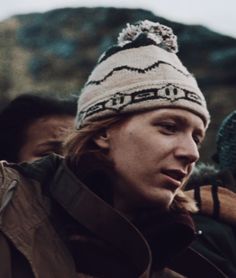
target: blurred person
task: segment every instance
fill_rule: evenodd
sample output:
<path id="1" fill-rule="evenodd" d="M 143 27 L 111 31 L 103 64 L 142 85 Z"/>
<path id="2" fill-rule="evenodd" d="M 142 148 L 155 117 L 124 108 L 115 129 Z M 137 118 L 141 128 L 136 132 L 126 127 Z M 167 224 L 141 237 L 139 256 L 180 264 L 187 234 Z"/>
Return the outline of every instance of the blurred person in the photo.
<path id="1" fill-rule="evenodd" d="M 191 247 L 205 256 L 227 274 L 227 277 L 236 277 L 236 189 L 236 111 L 233 111 L 223 120 L 218 130 L 216 138 L 216 152 L 213 157 L 215 164 L 209 164 L 201 163 L 194 169 L 193 174 L 188 182 L 187 189 L 191 189 L 188 194 L 195 196 L 199 209 L 199 213 L 193 216 L 197 228 L 200 232 L 196 240 Z"/>
<path id="2" fill-rule="evenodd" d="M 199 146 L 203 140 L 210 120 L 209 114 L 204 97 L 193 77 L 182 64 L 176 54 L 177 50 L 176 37 L 169 27 L 145 20 L 133 25 L 129 25 L 120 33 L 117 44 L 106 51 L 100 58 L 83 89 L 79 98 L 76 120 L 76 130 L 66 144 L 66 154 L 64 159 L 56 155 L 50 155 L 31 164 L 24 163 L 12 165 L 2 162 L 0 166 L 1 179 L 0 196 L 1 203 L 0 214 L 2 236 L 1 240 L 0 257 L 4 258 L 5 274 L 13 271 L 16 277 L 55 277 L 59 278 L 72 277 L 110 277 L 114 278 L 149 277 L 226 277 L 216 267 L 199 254 L 188 247 L 194 237 L 195 231 L 190 213 L 196 211 L 195 203 L 182 190 L 189 177 L 196 162 L 199 158 Z M 185 249 L 188 255 L 181 256 Z"/>
<path id="3" fill-rule="evenodd" d="M 63 149 L 62 144 L 65 138 L 73 126 L 74 119 L 76 112 L 76 100 L 72 98 L 63 98 L 65 99 L 43 95 L 37 95 L 33 94 L 22 94 L 10 102 L 0 114 L 0 129 L 2 132 L 0 138 L 0 159 L 16 163 L 24 161 L 33 161 L 51 153 L 63 154 Z"/>

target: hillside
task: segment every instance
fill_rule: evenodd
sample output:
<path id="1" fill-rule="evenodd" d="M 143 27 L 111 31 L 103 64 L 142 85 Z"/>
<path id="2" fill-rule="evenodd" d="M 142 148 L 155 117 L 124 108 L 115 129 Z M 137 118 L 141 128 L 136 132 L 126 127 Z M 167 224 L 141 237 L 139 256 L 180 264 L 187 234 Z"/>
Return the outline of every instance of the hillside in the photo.
<path id="1" fill-rule="evenodd" d="M 202 26 L 184 25 L 161 18 L 148 11 L 139 9 L 93 8 L 66 8 L 42 13 L 38 13 L 23 15 L 17 15 L 4 21 L 0 22 L 0 88 L 1 108 L 10 99 L 17 95 L 25 92 L 34 91 L 50 92 L 61 95 L 73 93 L 78 95 L 81 88 L 98 57 L 110 44 L 115 43 L 115 39 L 119 31 L 124 27 L 127 22 L 134 22 L 141 19 L 147 19 L 160 22 L 173 28 L 178 37 L 180 51 L 179 55 L 185 64 L 198 80 L 201 88 L 206 96 L 212 117 L 212 122 L 209 129 L 207 139 L 202 148 L 202 160 L 210 161 L 209 156 L 213 154 L 214 150 L 215 133 L 222 119 L 230 112 L 236 108 L 236 98 L 235 94 L 236 84 L 236 39 L 216 33 Z"/>

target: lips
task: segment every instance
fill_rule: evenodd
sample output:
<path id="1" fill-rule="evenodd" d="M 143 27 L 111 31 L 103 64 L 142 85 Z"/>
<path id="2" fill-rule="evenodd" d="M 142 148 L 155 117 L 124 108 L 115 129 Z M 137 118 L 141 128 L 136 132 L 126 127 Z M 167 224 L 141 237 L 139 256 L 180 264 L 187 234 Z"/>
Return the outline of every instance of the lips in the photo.
<path id="1" fill-rule="evenodd" d="M 179 187 L 181 186 L 184 179 L 187 175 L 186 172 L 182 171 L 183 170 L 173 169 L 164 169 L 160 172 L 166 176 L 167 176 L 172 184 L 176 186 L 174 187 Z"/>

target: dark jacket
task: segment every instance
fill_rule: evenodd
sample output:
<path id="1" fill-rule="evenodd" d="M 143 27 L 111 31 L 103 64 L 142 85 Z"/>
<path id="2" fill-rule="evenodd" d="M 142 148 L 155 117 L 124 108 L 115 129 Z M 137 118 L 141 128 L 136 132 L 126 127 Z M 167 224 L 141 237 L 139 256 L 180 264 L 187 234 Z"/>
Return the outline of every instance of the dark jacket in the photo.
<path id="1" fill-rule="evenodd" d="M 32 164 L 11 165 L 1 162 L 0 167 L 0 177 L 1 181 L 0 190 L 0 245 L 0 258 L 4 258 L 0 271 L 0 277 L 34 277 L 38 278 L 109 277 L 113 278 L 162 277 L 183 277 L 179 273 L 188 277 L 204 277 L 203 273 L 210 277 L 225 277 L 214 266 L 197 253 L 190 249 L 186 249 L 193 236 L 193 228 L 188 214 L 175 212 L 167 215 L 159 215 L 154 211 L 148 211 L 131 222 L 114 209 L 98 192 L 94 192 L 71 172 L 63 160 L 55 155 Z M 94 180 L 101 184 L 102 180 L 100 174 Z"/>
<path id="2" fill-rule="evenodd" d="M 196 240 L 192 243 L 191 247 L 198 252 L 202 254 L 221 269 L 229 277 L 236 277 L 236 192 L 234 173 L 229 170 L 219 171 L 212 173 L 208 172 L 207 175 L 204 169 L 200 172 L 201 178 L 194 177 L 194 182 L 191 180 L 191 187 L 195 189 L 190 190 L 188 194 L 195 198 L 198 204 L 200 210 L 198 214 L 193 216 L 197 231 L 199 231 Z"/>

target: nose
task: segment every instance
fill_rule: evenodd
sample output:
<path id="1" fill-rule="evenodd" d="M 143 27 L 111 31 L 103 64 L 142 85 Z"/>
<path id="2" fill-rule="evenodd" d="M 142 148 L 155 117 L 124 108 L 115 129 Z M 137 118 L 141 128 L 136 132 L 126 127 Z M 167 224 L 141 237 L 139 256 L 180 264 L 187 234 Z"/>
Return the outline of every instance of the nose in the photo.
<path id="1" fill-rule="evenodd" d="M 190 164 L 196 162 L 199 158 L 199 152 L 198 147 L 192 136 L 188 136 L 186 135 L 179 140 L 178 145 L 176 148 L 175 155 L 177 158 L 182 160 L 186 164 Z"/>

